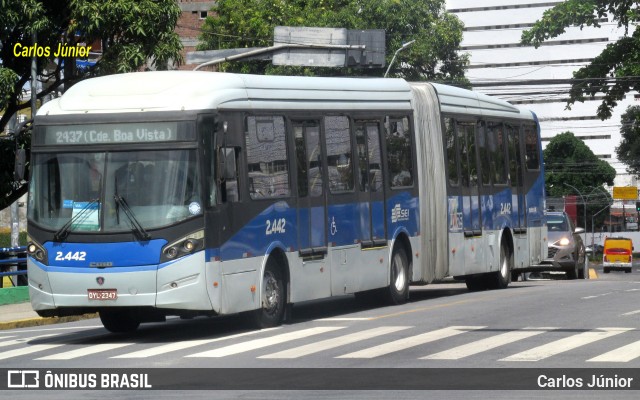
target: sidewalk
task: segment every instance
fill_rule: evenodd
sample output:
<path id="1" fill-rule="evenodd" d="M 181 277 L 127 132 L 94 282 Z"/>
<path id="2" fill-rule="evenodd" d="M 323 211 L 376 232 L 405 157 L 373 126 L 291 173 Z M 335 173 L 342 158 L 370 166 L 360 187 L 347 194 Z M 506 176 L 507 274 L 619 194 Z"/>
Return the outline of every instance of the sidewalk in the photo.
<path id="1" fill-rule="evenodd" d="M 0 330 L 5 330 L 19 328 L 32 327 L 59 323 L 76 321 L 86 319 L 97 318 L 98 314 L 86 314 L 78 316 L 44 318 L 39 316 L 32 308 L 30 302 L 23 302 L 21 303 L 0 305 Z"/>

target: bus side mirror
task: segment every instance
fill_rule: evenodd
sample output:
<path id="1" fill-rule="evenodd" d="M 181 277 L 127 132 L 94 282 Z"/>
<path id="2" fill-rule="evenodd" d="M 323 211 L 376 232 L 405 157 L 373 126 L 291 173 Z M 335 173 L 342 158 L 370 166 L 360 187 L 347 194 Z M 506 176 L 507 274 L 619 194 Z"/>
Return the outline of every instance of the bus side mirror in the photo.
<path id="1" fill-rule="evenodd" d="M 17 149 L 16 152 L 15 157 L 14 174 L 14 178 L 16 181 L 20 181 L 24 180 L 26 163 L 26 153 L 24 149 Z"/>

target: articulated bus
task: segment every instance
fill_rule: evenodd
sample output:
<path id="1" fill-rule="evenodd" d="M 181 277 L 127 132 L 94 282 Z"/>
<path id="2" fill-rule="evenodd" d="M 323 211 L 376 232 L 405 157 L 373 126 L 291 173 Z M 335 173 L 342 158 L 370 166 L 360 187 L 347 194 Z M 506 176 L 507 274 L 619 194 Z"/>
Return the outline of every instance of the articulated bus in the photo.
<path id="1" fill-rule="evenodd" d="M 242 75 L 192 71 L 128 73 L 91 79 L 73 85 L 62 97 L 44 104 L 36 117 L 32 139 L 32 165 L 28 205 L 28 275 L 32 307 L 42 316 L 64 316 L 97 311 L 109 332 L 135 331 L 141 322 L 162 321 L 168 316 L 212 316 L 243 313 L 259 328 L 280 324 L 291 304 L 345 294 L 380 297 L 395 305 L 407 301 L 410 285 L 423 285 L 450 277 L 465 281 L 470 290 L 505 288 L 516 274 L 541 263 L 547 252 L 544 213 L 544 187 L 539 126 L 535 115 L 488 96 L 449 86 L 392 79 L 327 78 Z"/>

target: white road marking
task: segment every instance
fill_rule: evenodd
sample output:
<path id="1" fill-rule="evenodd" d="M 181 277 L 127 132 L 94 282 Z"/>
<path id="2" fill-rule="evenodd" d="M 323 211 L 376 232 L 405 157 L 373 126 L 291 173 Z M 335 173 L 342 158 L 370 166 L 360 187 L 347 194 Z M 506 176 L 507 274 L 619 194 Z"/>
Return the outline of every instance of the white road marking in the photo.
<path id="1" fill-rule="evenodd" d="M 134 344 L 132 343 L 108 343 L 104 344 L 100 344 L 81 348 L 40 358 L 36 360 L 66 360 L 73 359 L 84 356 L 91 355 L 107 351 L 116 349 Z"/>
<path id="2" fill-rule="evenodd" d="M 273 345 L 328 332 L 345 328 L 343 327 L 318 327 L 285 333 L 271 337 L 263 338 L 236 344 L 212 350 L 189 355 L 185 356 L 190 358 L 199 357 L 222 357 L 241 353 L 262 348 Z"/>
<path id="3" fill-rule="evenodd" d="M 621 316 L 627 316 L 636 314 L 640 313 L 640 310 L 635 310 L 637 311 L 626 312 L 628 313 L 621 314 Z"/>
<path id="4" fill-rule="evenodd" d="M 55 334 L 45 334 L 47 335 L 42 335 L 26 338 L 15 339 L 2 342 L 0 342 L 0 347 L 5 347 L 18 344 L 27 344 L 29 341 L 42 338 L 47 337 L 55 336 Z"/>
<path id="5" fill-rule="evenodd" d="M 499 360 L 500 361 L 538 361 L 594 342 L 620 334 L 634 329 L 632 328 L 601 328 L 581 333 L 524 351 Z"/>
<path id="6" fill-rule="evenodd" d="M 270 328 L 256 331 L 252 331 L 211 339 L 207 339 L 184 341 L 162 345 L 134 352 L 112 357 L 110 358 L 144 358 L 164 354 L 170 352 L 187 349 L 193 347 L 241 337 L 247 336 L 279 329 L 280 328 Z"/>
<path id="7" fill-rule="evenodd" d="M 0 360 L 3 360 L 16 357 L 30 354 L 38 352 L 47 350 L 58 347 L 63 346 L 63 344 L 41 344 L 39 345 L 34 345 L 8 351 L 0 352 Z"/>
<path id="8" fill-rule="evenodd" d="M 420 359 L 452 360 L 459 359 L 493 349 L 497 347 L 521 340 L 547 332 L 557 328 L 523 328 L 525 329 L 508 332 L 476 341 L 444 351 L 426 356 Z"/>
<path id="9" fill-rule="evenodd" d="M 586 362 L 627 362 L 635 359 L 640 357 L 640 340 L 630 344 L 611 351 L 590 359 Z"/>
<path id="10" fill-rule="evenodd" d="M 338 358 L 372 358 L 403 350 L 430 342 L 464 333 L 473 330 L 485 328 L 485 326 L 455 326 L 441 329 L 401 339 L 377 346 L 358 351 L 337 357 Z"/>
<path id="11" fill-rule="evenodd" d="M 263 356 L 257 358 L 288 358 L 286 359 L 297 358 L 335 348 L 341 346 L 372 338 L 410 328 L 411 327 L 395 326 L 384 326 L 382 327 L 374 328 L 367 330 L 350 334 L 335 338 L 328 339 L 318 342 Z"/>

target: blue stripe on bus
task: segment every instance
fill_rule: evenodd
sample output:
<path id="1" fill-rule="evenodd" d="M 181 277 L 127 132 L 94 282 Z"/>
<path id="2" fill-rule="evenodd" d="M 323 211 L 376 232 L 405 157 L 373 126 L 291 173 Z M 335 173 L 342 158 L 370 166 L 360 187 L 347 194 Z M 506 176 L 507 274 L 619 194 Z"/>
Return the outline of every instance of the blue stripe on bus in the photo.
<path id="1" fill-rule="evenodd" d="M 161 248 L 168 243 L 163 239 L 157 239 L 144 242 L 135 241 L 133 242 L 99 243 L 45 242 L 44 247 L 48 254 L 49 264 L 56 267 L 79 268 L 88 267 L 93 263 L 101 264 L 110 262 L 112 267 L 120 267 L 143 266 L 154 265 L 155 269 L 160 261 Z"/>

